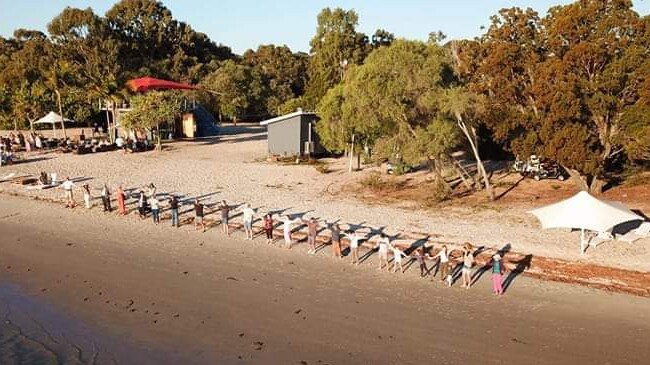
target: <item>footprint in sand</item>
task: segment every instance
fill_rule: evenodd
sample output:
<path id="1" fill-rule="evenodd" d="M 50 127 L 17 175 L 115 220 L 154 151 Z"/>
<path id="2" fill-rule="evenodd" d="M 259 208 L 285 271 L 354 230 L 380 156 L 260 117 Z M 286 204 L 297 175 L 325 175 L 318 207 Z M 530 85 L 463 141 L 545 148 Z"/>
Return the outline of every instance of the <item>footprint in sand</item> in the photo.
<path id="1" fill-rule="evenodd" d="M 183 271 L 183 274 L 186 275 L 190 272 L 187 271 Z"/>
<path id="2" fill-rule="evenodd" d="M 43 288 L 42 287 L 41 292 L 45 292 L 49 289 L 46 288 Z"/>
<path id="3" fill-rule="evenodd" d="M 302 309 L 296 309 L 298 310 L 294 311 L 294 314 L 298 314 L 302 312 Z"/>
<path id="4" fill-rule="evenodd" d="M 86 302 L 90 299 L 88 297 L 84 297 L 83 300 L 85 302 Z"/>
<path id="5" fill-rule="evenodd" d="M 9 270 L 13 267 L 9 265 L 5 267 L 7 268 L 5 269 Z"/>
<path id="6" fill-rule="evenodd" d="M 173 316 L 174 318 L 178 318 L 181 316 L 178 314 L 174 314 Z"/>
<path id="7" fill-rule="evenodd" d="M 253 341 L 253 346 L 256 351 L 261 351 L 263 349 L 264 343 L 264 342 L 259 341 L 255 341 L 254 343 Z"/>
<path id="8" fill-rule="evenodd" d="M 239 335 L 238 335 L 240 338 L 245 336 L 245 333 L 239 333 Z"/>

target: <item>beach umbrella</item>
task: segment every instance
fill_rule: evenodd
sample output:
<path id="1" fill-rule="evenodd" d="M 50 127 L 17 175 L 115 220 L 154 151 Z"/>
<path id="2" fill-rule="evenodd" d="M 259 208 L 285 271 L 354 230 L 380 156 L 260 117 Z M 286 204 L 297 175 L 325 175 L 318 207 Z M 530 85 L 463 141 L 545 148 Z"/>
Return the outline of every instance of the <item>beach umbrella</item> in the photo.
<path id="1" fill-rule="evenodd" d="M 600 200 L 594 197 L 585 191 L 581 191 L 572 197 L 562 201 L 529 211 L 529 212 L 537 217 L 544 229 L 553 228 L 564 228 L 581 229 L 581 253 L 584 253 L 586 241 L 585 236 L 585 230 L 589 230 L 599 232 L 604 232 L 609 230 L 615 226 L 622 223 L 634 220 L 642 220 L 642 218 L 631 211 L 621 203 L 609 201 Z"/>
<path id="2" fill-rule="evenodd" d="M 145 92 L 151 90 L 167 90 L 171 89 L 184 90 L 189 90 L 198 89 L 198 87 L 192 85 L 166 80 L 149 77 L 143 77 L 130 80 L 126 84 L 131 91 L 136 92 Z"/>

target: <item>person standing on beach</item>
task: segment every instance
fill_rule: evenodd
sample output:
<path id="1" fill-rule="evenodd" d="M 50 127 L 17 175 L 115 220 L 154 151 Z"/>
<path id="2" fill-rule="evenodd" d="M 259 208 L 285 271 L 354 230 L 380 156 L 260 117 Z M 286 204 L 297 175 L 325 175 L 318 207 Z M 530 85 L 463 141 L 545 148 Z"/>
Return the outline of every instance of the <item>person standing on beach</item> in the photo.
<path id="1" fill-rule="evenodd" d="M 66 208 L 74 208 L 76 204 L 73 197 L 73 190 L 75 186 L 75 184 L 68 178 L 70 177 L 66 177 L 64 181 L 61 185 L 65 192 L 66 204 Z"/>
<path id="2" fill-rule="evenodd" d="M 334 257 L 338 257 L 340 259 L 342 258 L 341 249 L 340 238 L 341 234 L 340 229 L 338 223 L 333 223 L 330 228 L 331 232 L 331 237 L 333 253 Z"/>
<path id="3" fill-rule="evenodd" d="M 358 232 L 354 231 L 350 231 L 350 233 L 348 234 L 344 234 L 349 237 L 350 242 L 349 246 L 350 250 L 350 254 L 352 259 L 352 264 L 360 265 L 359 258 L 358 253 L 359 241 L 361 240 L 361 236 L 356 233 Z"/>
<path id="4" fill-rule="evenodd" d="M 179 227 L 179 207 L 180 203 L 176 195 L 172 194 L 169 199 L 169 202 L 171 214 L 172 227 L 173 226 L 177 228 Z"/>
<path id="5" fill-rule="evenodd" d="M 463 285 L 466 289 L 470 289 L 472 278 L 471 278 L 473 263 L 474 265 L 474 259 L 472 247 L 470 243 L 465 243 L 463 250 L 463 260 L 462 275 Z"/>
<path id="6" fill-rule="evenodd" d="M 441 282 L 447 281 L 448 286 L 451 286 L 451 276 L 449 272 L 449 257 L 447 247 L 446 245 L 443 245 L 441 249 L 433 258 L 439 258 L 439 264 L 441 276 Z"/>
<path id="7" fill-rule="evenodd" d="M 147 195 L 148 197 L 152 197 L 156 196 L 156 192 L 157 190 L 156 186 L 152 183 L 150 183 L 147 187 Z"/>
<path id="8" fill-rule="evenodd" d="M 196 199 L 194 203 L 195 219 L 195 229 L 198 230 L 199 225 L 204 233 L 205 232 L 204 215 L 204 205 L 198 200 L 200 199 Z"/>
<path id="9" fill-rule="evenodd" d="M 382 234 L 379 241 L 377 245 L 379 261 L 379 270 L 383 269 L 385 264 L 387 271 L 389 270 L 388 259 L 388 251 L 390 244 L 390 240 L 386 235 Z"/>
<path id="10" fill-rule="evenodd" d="M 424 246 L 422 246 L 415 251 L 416 261 L 418 262 L 420 270 L 421 277 L 425 277 L 428 272 L 428 269 L 426 264 L 427 254 L 423 253 L 425 252 Z"/>
<path id="11" fill-rule="evenodd" d="M 492 274 L 493 290 L 495 295 L 503 295 L 502 278 L 503 270 L 502 259 L 501 255 L 498 253 L 492 256 Z"/>
<path id="12" fill-rule="evenodd" d="M 285 243 L 287 249 L 291 249 L 292 245 L 292 225 L 295 221 L 296 220 L 292 220 L 288 215 L 283 218 L 283 235 Z"/>
<path id="13" fill-rule="evenodd" d="M 222 230 L 224 234 L 229 235 L 229 214 L 231 207 L 227 204 L 225 200 L 222 200 L 221 205 L 220 203 L 219 209 L 221 213 L 221 218 Z"/>
<path id="14" fill-rule="evenodd" d="M 265 215 L 263 219 L 264 227 L 266 235 L 267 244 L 272 244 L 273 240 L 273 231 L 274 225 L 272 217 L 272 212 L 271 214 L 270 212 Z"/>
<path id="15" fill-rule="evenodd" d="M 102 189 L 101 192 L 101 196 L 104 209 L 104 212 L 111 212 L 110 197 L 110 191 L 107 185 L 108 184 L 104 184 Z"/>
<path id="16" fill-rule="evenodd" d="M 393 255 L 393 273 L 394 273 L 398 272 L 397 271 L 398 266 L 402 274 L 404 271 L 402 263 L 402 257 L 408 257 L 403 253 L 404 252 L 394 245 L 390 245 Z"/>
<path id="17" fill-rule="evenodd" d="M 316 252 L 316 238 L 319 226 L 318 223 L 314 217 L 313 217 L 308 220 L 302 220 L 303 223 L 307 225 L 308 231 L 308 244 L 310 248 L 307 253 L 310 254 L 315 254 Z"/>
<path id="18" fill-rule="evenodd" d="M 117 192 L 117 198 L 120 216 L 121 215 L 123 216 L 127 214 L 125 202 L 126 198 L 126 195 L 123 189 L 122 185 L 119 185 Z"/>
<path id="19" fill-rule="evenodd" d="M 159 210 L 159 202 L 155 195 L 149 198 L 149 204 L 151 208 L 152 216 L 152 217 L 154 224 L 158 225 L 160 221 Z"/>
<path id="20" fill-rule="evenodd" d="M 253 234 L 252 225 L 255 213 L 255 212 L 251 207 L 249 203 L 246 203 L 242 211 L 243 217 L 243 223 L 246 236 L 246 240 L 253 240 Z"/>
<path id="21" fill-rule="evenodd" d="M 87 184 L 82 185 L 82 186 L 84 197 L 84 201 L 86 209 L 91 209 L 92 205 L 91 204 L 91 197 L 90 186 Z"/>
<path id="22" fill-rule="evenodd" d="M 146 200 L 145 195 L 143 190 L 139 190 L 138 204 L 137 202 L 138 212 L 141 219 L 147 218 L 146 217 Z"/>

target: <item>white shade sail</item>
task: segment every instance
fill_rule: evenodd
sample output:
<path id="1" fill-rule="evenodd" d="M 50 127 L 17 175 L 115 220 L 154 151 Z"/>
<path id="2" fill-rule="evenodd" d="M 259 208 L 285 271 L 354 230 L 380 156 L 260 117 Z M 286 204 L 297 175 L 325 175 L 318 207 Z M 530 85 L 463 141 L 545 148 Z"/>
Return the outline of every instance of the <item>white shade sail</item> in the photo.
<path id="1" fill-rule="evenodd" d="M 537 217 L 541 223 L 543 228 L 572 228 L 590 230 L 598 232 L 603 232 L 609 230 L 618 224 L 634 220 L 642 220 L 643 218 L 635 214 L 622 204 L 617 202 L 599 200 L 585 191 L 582 191 L 570 198 L 559 202 L 529 211 L 529 212 Z"/>
<path id="2" fill-rule="evenodd" d="M 49 113 L 40 119 L 34 122 L 33 124 L 52 124 L 61 123 L 61 116 L 56 113 L 52 111 L 49 112 Z M 64 122 L 74 122 L 71 120 L 66 118 L 65 117 Z"/>

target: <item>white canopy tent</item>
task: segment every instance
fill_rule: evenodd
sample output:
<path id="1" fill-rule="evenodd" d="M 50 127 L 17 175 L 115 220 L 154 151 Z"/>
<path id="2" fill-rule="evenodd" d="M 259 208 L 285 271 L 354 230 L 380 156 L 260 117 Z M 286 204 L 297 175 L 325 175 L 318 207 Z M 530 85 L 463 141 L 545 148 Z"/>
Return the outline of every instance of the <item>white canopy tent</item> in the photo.
<path id="1" fill-rule="evenodd" d="M 54 132 L 55 137 L 56 135 L 56 124 L 59 123 L 63 124 L 64 122 L 73 122 L 72 120 L 65 118 L 63 118 L 58 114 L 52 111 L 49 112 L 49 113 L 40 119 L 32 123 L 35 125 L 38 124 L 51 124 Z M 63 125 L 61 126 L 64 127 Z"/>
<path id="2" fill-rule="evenodd" d="M 609 230 L 618 224 L 630 221 L 643 219 L 619 202 L 606 201 L 597 199 L 585 191 L 582 191 L 572 197 L 562 201 L 529 211 L 538 218 L 544 229 L 553 228 L 570 228 L 581 229 L 581 253 L 585 253 L 586 245 L 585 230 L 589 230 L 597 232 L 604 232 Z"/>

